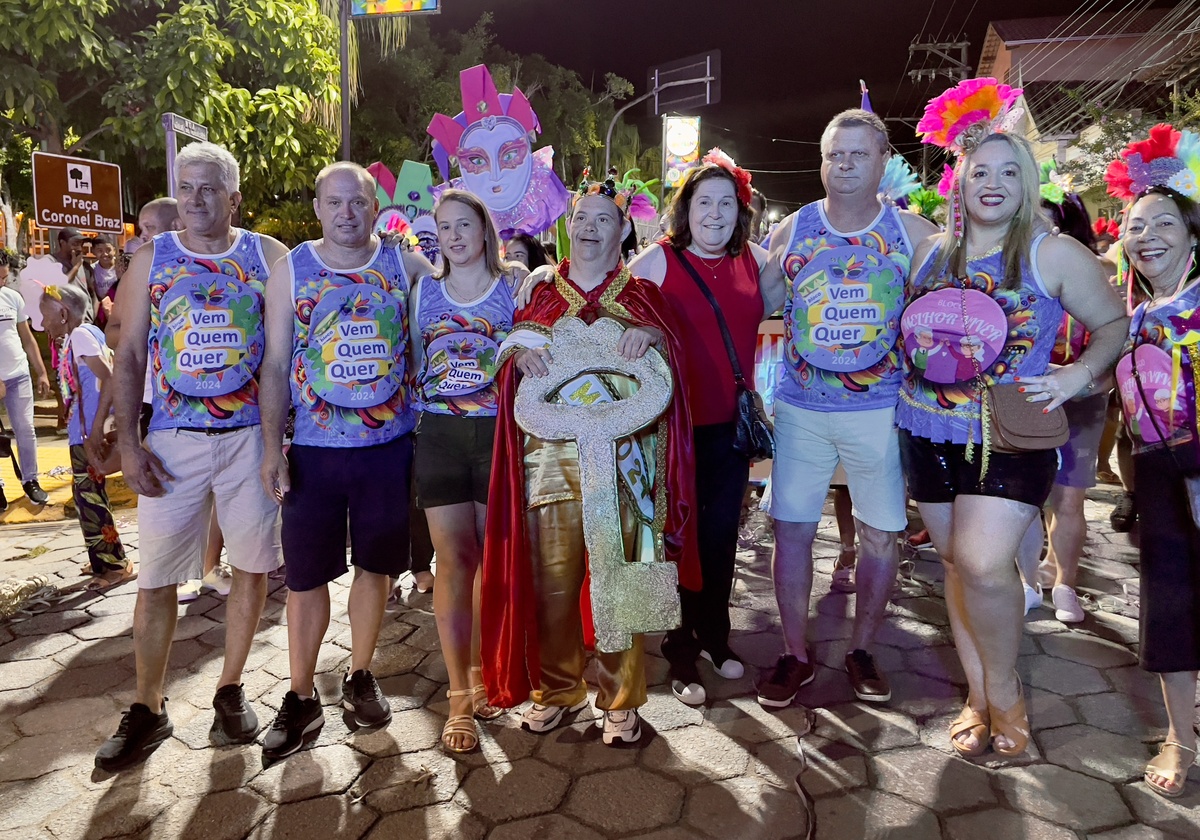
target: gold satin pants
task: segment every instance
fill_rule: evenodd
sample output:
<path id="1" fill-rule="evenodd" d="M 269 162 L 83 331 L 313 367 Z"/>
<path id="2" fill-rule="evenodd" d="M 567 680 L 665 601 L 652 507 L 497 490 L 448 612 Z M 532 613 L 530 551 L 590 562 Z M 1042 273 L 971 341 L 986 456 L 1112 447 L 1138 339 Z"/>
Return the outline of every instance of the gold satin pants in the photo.
<path id="1" fill-rule="evenodd" d="M 551 706 L 573 706 L 586 698 L 587 687 L 583 677 L 585 662 L 580 595 L 586 571 L 582 502 L 578 498 L 538 505 L 527 512 L 527 527 L 538 607 L 538 631 L 541 665 L 540 687 L 530 695 L 534 703 Z M 634 709 L 647 702 L 642 636 L 634 634 L 631 649 L 615 653 L 595 652 L 598 687 L 595 706 L 602 710 Z M 622 505 L 622 522 L 628 558 L 637 530 L 636 519 Z"/>

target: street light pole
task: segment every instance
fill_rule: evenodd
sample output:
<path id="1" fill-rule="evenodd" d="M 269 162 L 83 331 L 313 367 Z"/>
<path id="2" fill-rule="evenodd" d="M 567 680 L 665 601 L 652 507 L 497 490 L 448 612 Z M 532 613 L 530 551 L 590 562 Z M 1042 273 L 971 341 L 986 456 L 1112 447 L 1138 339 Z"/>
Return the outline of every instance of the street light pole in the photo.
<path id="1" fill-rule="evenodd" d="M 667 82 L 657 85 L 645 94 L 632 100 L 617 111 L 610 122 L 606 133 L 605 148 L 605 159 L 604 174 L 606 175 L 610 166 L 611 156 L 611 136 L 616 123 L 619 118 L 625 111 L 665 89 L 682 85 L 689 85 L 709 82 L 715 80 L 715 76 L 708 76 Z"/>
<path id="2" fill-rule="evenodd" d="M 349 52 L 350 6 L 351 0 L 340 0 L 340 66 L 342 158 L 346 162 L 351 159 L 350 142 L 350 93 Z"/>

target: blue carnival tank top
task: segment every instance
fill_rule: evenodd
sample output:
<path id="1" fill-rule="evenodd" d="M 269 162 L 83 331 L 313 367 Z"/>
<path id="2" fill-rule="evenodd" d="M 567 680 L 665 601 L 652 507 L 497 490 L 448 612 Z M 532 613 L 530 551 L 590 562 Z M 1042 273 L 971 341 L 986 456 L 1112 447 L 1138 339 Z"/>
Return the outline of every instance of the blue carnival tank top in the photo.
<path id="1" fill-rule="evenodd" d="M 825 215 L 823 200 L 806 205 L 797 212 L 790 242 L 781 263 L 789 282 L 783 311 L 785 375 L 775 397 L 795 406 L 817 411 L 851 411 L 895 406 L 900 376 L 898 333 L 905 281 L 914 251 L 897 208 L 884 204 L 875 220 L 863 230 L 845 234 L 834 229 Z"/>
<path id="2" fill-rule="evenodd" d="M 1143 302 L 1136 307 L 1131 318 L 1130 336 L 1116 367 L 1116 380 L 1123 407 L 1123 417 L 1136 453 L 1167 447 L 1174 453 L 1182 468 L 1192 471 L 1200 467 L 1200 430 L 1197 426 L 1197 377 L 1200 373 L 1200 281 L 1195 280 L 1167 301 Z"/>
<path id="3" fill-rule="evenodd" d="M 214 255 L 194 253 L 183 247 L 176 232 L 163 233 L 151 240 L 154 253 L 149 279 L 151 310 L 147 363 L 151 372 L 153 413 L 149 429 L 194 428 L 233 428 L 260 424 L 257 374 L 264 350 L 263 295 L 269 271 L 258 234 L 235 228 L 235 242 L 226 252 Z"/>
<path id="4" fill-rule="evenodd" d="M 423 349 L 423 365 L 418 373 L 416 386 L 421 410 L 433 413 L 466 416 L 495 416 L 497 412 L 497 393 L 495 379 L 500 345 L 513 329 L 514 303 L 508 277 L 497 277 L 486 291 L 473 301 L 461 302 L 451 299 L 444 282 L 427 275 L 418 280 L 415 318 Z"/>
<path id="5" fill-rule="evenodd" d="M 287 255 L 293 278 L 292 293 L 294 320 L 291 391 L 295 415 L 294 444 L 327 447 L 362 447 L 386 443 L 414 429 L 416 416 L 410 407 L 406 385 L 409 283 L 399 248 L 379 246 L 367 265 L 353 269 L 332 269 L 323 262 L 311 243 L 304 243 Z"/>
<path id="6" fill-rule="evenodd" d="M 1060 302 L 1049 294 L 1036 267 L 1038 251 L 1047 234 L 1040 234 L 1032 244 L 1029 262 L 1023 265 L 1020 286 L 1011 290 L 1002 289 L 1006 262 L 1002 249 L 968 260 L 966 278 L 956 278 L 947 273 L 934 277 L 935 248 L 907 284 L 907 304 L 900 322 L 905 354 L 902 386 L 896 418 L 898 427 L 935 442 L 980 443 L 982 438 L 980 382 L 984 386 L 1012 382 L 1017 375 L 1031 376 L 1046 373 L 1064 314 Z"/>

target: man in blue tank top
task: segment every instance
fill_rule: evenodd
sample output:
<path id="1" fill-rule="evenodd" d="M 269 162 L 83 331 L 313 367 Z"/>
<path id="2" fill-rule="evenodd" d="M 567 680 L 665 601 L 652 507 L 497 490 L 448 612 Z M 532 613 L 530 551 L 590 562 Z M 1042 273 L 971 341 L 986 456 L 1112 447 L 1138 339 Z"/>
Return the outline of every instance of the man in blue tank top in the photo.
<path id="1" fill-rule="evenodd" d="M 234 581 L 228 600 L 224 666 L 213 702 L 216 713 L 209 739 L 216 745 L 253 742 L 259 730 L 258 719 L 240 687 L 241 676 L 266 597 L 267 577 L 280 563 L 277 509 L 256 478 L 263 451 L 259 425 L 257 373 L 263 346 L 263 289 L 272 263 L 287 253 L 275 239 L 233 227 L 231 220 L 241 200 L 238 164 L 227 150 L 208 142 L 183 148 L 174 163 L 182 231 L 162 233 L 136 252 L 118 290 L 122 338 L 116 359 L 114 399 L 125 480 L 139 496 L 139 579 L 133 633 L 137 678 L 135 700 L 115 734 L 96 753 L 96 767 L 112 773 L 143 761 L 173 731 L 163 699 L 163 684 L 177 618 L 177 585 L 200 577 L 205 544 L 214 505 L 224 534 Z M 144 442 L 138 429 L 148 365 L 150 372 L 153 416 Z"/>
<path id="2" fill-rule="evenodd" d="M 775 395 L 776 456 L 772 472 L 772 506 L 776 542 L 773 576 L 784 636 L 784 654 L 759 684 L 759 702 L 767 708 L 784 708 L 815 675 L 806 645 L 807 620 L 813 577 L 812 549 L 830 480 L 840 461 L 847 476 L 860 541 L 854 626 L 845 665 L 857 698 L 873 703 L 890 700 L 890 688 L 867 649 L 885 613 L 898 565 L 897 533 L 906 526 L 904 486 L 894 419 L 900 379 L 898 336 L 905 279 L 916 243 L 937 231 L 930 222 L 881 201 L 877 191 L 890 153 L 885 124 L 872 112 L 856 109 L 837 114 L 823 132 L 821 174 L 827 197 L 805 206 L 783 221 L 773 235 L 769 261 L 763 275 L 764 287 L 784 284 L 785 374 Z"/>
<path id="3" fill-rule="evenodd" d="M 346 539 L 349 532 L 354 573 L 348 607 L 351 630 L 351 664 L 341 683 L 342 704 L 359 727 L 381 726 L 391 720 L 391 709 L 370 669 L 392 579 L 406 570 L 409 498 L 415 416 L 410 403 L 407 372 L 410 279 L 433 272 L 428 261 L 372 234 L 378 206 L 374 179 L 363 167 L 342 161 L 326 167 L 316 178 L 314 208 L 322 226 L 322 239 L 302 244 L 274 266 L 266 302 L 266 351 L 261 374 L 264 453 L 261 470 L 262 489 L 282 507 L 282 542 L 286 568 L 290 687 L 262 744 L 265 763 L 294 753 L 318 736 L 325 719 L 313 681 L 321 643 L 328 627 L 330 611 L 328 584 L 347 572 Z M 289 404 L 295 411 L 294 435 L 286 456 L 282 445 Z"/>

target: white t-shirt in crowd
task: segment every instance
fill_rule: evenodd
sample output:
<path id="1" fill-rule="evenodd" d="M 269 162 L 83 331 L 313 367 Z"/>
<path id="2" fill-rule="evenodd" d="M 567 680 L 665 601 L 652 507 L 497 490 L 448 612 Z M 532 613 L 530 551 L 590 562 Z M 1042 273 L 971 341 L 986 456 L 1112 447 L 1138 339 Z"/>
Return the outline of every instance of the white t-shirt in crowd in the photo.
<path id="1" fill-rule="evenodd" d="M 18 324 L 27 320 L 23 298 L 16 290 L 6 286 L 0 288 L 0 380 L 8 380 L 29 372 L 29 362 L 17 331 Z"/>

